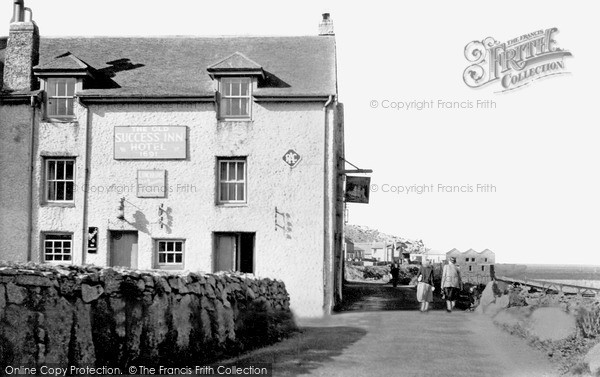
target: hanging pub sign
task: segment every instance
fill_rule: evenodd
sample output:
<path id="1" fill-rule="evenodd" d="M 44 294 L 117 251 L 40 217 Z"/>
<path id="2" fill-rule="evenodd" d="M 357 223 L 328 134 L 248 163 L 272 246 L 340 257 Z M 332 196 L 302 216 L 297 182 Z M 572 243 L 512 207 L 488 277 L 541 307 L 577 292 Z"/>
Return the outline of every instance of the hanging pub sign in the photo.
<path id="1" fill-rule="evenodd" d="M 165 174 L 166 170 L 137 170 L 137 198 L 164 198 L 166 193 Z"/>
<path id="2" fill-rule="evenodd" d="M 88 248 L 87 246 L 88 253 L 96 253 L 97 251 L 98 237 L 98 228 L 96 227 L 89 227 L 88 230 Z"/>
<path id="3" fill-rule="evenodd" d="M 346 182 L 345 201 L 352 203 L 369 203 L 370 183 L 370 177 L 348 176 L 346 178 Z"/>
<path id="4" fill-rule="evenodd" d="M 114 131 L 114 159 L 185 159 L 187 156 L 187 143 L 186 126 L 115 126 Z"/>

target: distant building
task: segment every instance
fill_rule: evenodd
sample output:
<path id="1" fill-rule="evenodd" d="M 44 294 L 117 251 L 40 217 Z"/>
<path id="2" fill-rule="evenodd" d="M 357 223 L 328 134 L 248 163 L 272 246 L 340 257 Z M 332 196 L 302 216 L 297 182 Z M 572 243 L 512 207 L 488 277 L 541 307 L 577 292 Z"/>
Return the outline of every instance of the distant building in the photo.
<path id="1" fill-rule="evenodd" d="M 456 263 L 460 269 L 463 282 L 466 282 L 478 284 L 484 284 L 490 281 L 494 276 L 495 253 L 488 249 L 478 252 L 472 249 L 462 252 L 454 248 L 446 253 L 446 260 L 452 257 L 456 257 Z"/>

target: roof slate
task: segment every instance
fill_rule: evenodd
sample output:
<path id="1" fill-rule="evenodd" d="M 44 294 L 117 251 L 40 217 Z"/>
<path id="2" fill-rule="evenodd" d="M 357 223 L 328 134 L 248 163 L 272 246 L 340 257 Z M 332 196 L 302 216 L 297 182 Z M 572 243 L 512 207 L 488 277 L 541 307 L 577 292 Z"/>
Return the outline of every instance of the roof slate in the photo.
<path id="1" fill-rule="evenodd" d="M 78 71 L 90 69 L 89 65 L 84 62 L 69 52 L 67 52 L 49 61 L 44 64 L 39 64 L 33 68 L 37 71 L 67 71 L 76 70 Z"/>
<path id="2" fill-rule="evenodd" d="M 88 37 L 42 38 L 40 42 L 40 67 L 53 66 L 55 57 L 69 52 L 95 69 L 94 77 L 101 79 L 82 91 L 80 95 L 142 96 L 214 96 L 214 86 L 207 70 L 213 63 L 222 61 L 238 52 L 253 62 L 260 62 L 266 76 L 259 81 L 255 96 L 274 97 L 326 96 L 337 94 L 335 52 L 335 39 L 331 37 L 315 36 L 296 37 Z M 0 44 L 0 59 L 2 64 L 4 52 Z"/>

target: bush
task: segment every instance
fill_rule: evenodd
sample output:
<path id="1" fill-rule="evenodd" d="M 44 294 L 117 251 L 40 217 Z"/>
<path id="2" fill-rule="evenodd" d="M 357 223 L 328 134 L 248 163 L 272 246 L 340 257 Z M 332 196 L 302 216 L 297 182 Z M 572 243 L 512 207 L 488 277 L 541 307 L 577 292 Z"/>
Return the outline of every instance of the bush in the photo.
<path id="1" fill-rule="evenodd" d="M 583 306 L 578 309 L 576 315 L 577 326 L 580 330 L 583 337 L 588 338 L 595 338 L 600 336 L 600 307 L 597 305 L 593 305 L 595 306 L 587 307 Z"/>

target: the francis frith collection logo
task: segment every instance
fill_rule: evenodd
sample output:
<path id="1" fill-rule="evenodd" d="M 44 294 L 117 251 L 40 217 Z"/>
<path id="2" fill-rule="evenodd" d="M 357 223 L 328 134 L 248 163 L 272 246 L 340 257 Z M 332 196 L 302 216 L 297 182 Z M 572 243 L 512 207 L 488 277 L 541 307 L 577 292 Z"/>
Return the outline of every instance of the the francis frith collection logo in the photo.
<path id="1" fill-rule="evenodd" d="M 565 69 L 565 57 L 572 56 L 570 52 L 558 47 L 554 37 L 558 31 L 557 27 L 543 30 L 541 29 L 518 37 L 502 43 L 491 37 L 486 38 L 481 41 L 473 41 L 466 45 L 464 52 L 466 59 L 472 64 L 465 69 L 463 75 L 464 83 L 473 88 L 478 88 L 498 81 L 501 87 L 500 92 L 508 91 L 525 86 L 541 78 L 568 73 Z"/>

